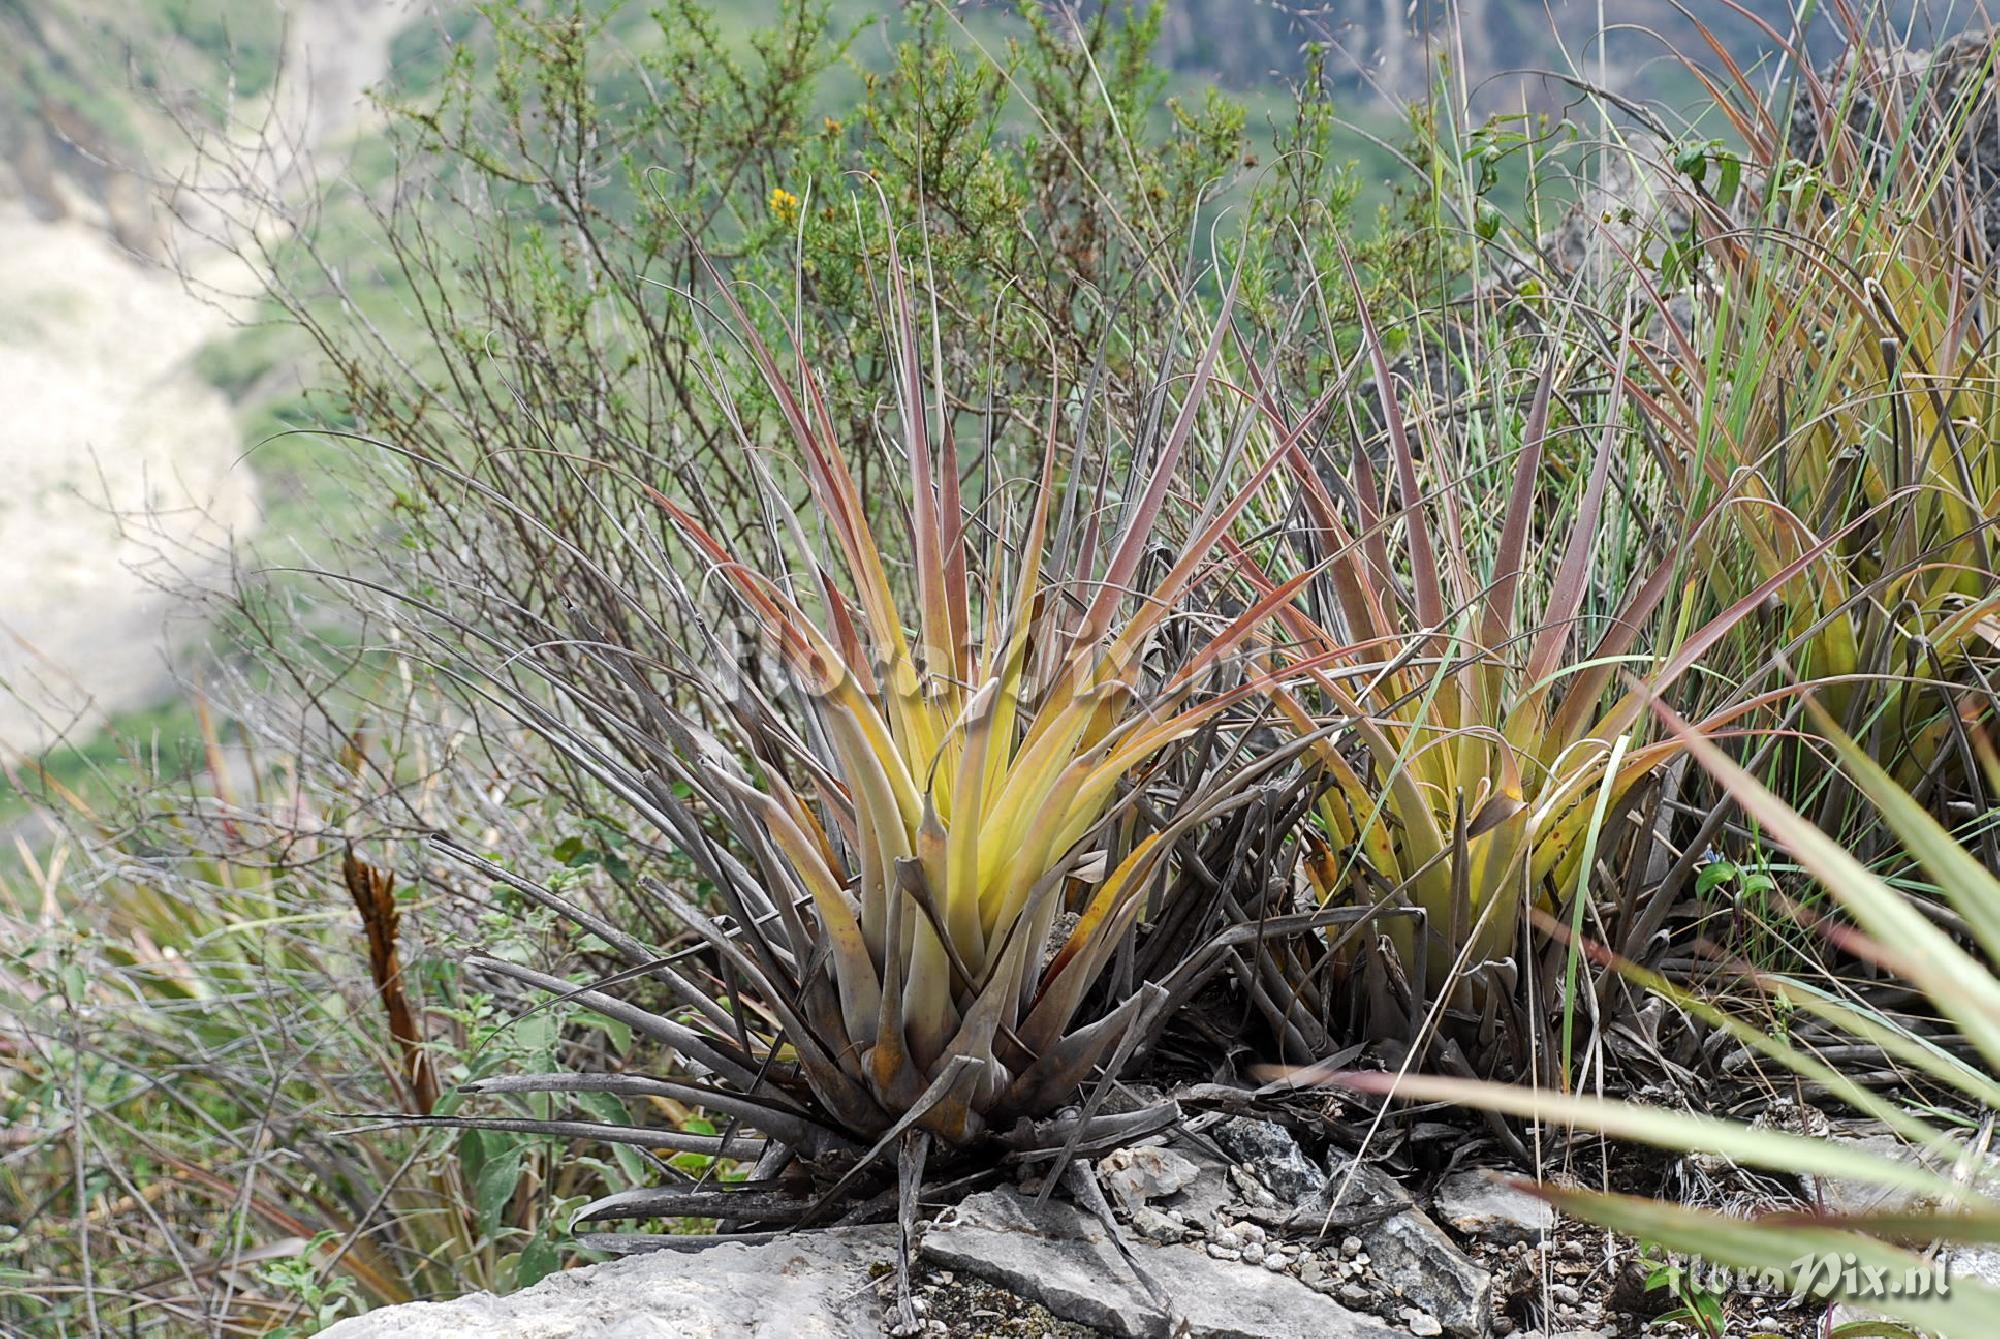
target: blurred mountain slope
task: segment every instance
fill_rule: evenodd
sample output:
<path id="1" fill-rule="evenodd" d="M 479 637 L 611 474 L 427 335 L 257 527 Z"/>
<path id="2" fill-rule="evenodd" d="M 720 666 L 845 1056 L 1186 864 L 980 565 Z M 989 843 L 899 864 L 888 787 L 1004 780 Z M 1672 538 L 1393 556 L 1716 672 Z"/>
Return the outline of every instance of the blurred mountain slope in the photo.
<path id="1" fill-rule="evenodd" d="M 251 160 L 257 176 L 286 192 L 299 165 L 364 122 L 363 89 L 385 72 L 390 35 L 408 16 L 389 0 L 304 0 L 283 13 L 267 0 L 0 0 L 0 313 L 0 398 L 10 407 L 0 426 L 0 590 L 0 757 L 41 751 L 60 736 L 83 741 L 107 718 L 172 693 L 177 652 L 203 639 L 178 597 L 226 571 L 235 542 L 259 525 L 258 490 L 245 458 L 240 406 L 202 374 L 200 354 L 249 315 L 255 283 L 162 204 L 163 188 L 194 173 L 193 137 L 261 128 L 268 148 Z"/>
<path id="2" fill-rule="evenodd" d="M 1439 56 L 1462 61 L 1477 102 L 1511 110 L 1525 89 L 1532 99 L 1558 96 L 1532 76 L 1541 72 L 1579 73 L 1594 79 L 1601 72 L 1619 93 L 1639 97 L 1667 95 L 1685 84 L 1673 52 L 1713 69 L 1718 65 L 1711 36 L 1745 69 L 1767 61 L 1782 49 L 1772 32 L 1791 42 L 1801 35 L 1789 0 L 1387 0 L 1172 0 L 1167 9 L 1163 55 L 1173 68 L 1204 73 L 1236 88 L 1295 77 L 1303 67 L 1302 46 L 1322 42 L 1336 54 L 1329 68 L 1355 90 L 1386 99 L 1420 97 L 1440 72 Z M 1962 28 L 1976 15 L 1968 4 L 1891 0 L 1857 7 L 1877 26 L 1907 33 L 1913 46 L 1929 46 Z M 1838 5 L 1821 3 L 1803 32 L 1804 48 L 1818 64 L 1844 48 L 1848 33 Z"/>

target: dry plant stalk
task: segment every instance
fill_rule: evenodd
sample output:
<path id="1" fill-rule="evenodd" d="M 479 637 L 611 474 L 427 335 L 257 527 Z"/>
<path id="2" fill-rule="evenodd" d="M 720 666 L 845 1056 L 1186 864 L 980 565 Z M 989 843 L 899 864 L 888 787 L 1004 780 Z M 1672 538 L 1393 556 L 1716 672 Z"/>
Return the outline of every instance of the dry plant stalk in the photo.
<path id="1" fill-rule="evenodd" d="M 430 1115 L 438 1098 L 437 1080 L 404 985 L 397 944 L 401 913 L 394 899 L 394 880 L 391 871 L 363 862 L 350 849 L 342 859 L 343 880 L 362 918 L 368 944 L 370 973 L 388 1020 L 390 1033 L 402 1057 L 400 1079 L 410 1093 L 417 1114 Z"/>

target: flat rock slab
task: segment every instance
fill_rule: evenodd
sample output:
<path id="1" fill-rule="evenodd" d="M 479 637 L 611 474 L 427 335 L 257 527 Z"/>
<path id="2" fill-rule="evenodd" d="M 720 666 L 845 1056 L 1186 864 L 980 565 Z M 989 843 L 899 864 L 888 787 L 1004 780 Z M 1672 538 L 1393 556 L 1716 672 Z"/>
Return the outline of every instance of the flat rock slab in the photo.
<path id="1" fill-rule="evenodd" d="M 1189 1248 L 1136 1242 L 1130 1245 L 1140 1265 L 1168 1296 L 1171 1317 L 1156 1306 L 1100 1223 L 1071 1205 L 1055 1201 L 1039 1206 L 1009 1188 L 971 1197 L 928 1229 L 922 1243 L 922 1257 L 937 1266 L 969 1272 L 1043 1305 L 1056 1315 L 1128 1339 L 1158 1339 L 1171 1333 L 1189 1339 L 1393 1339 L 1399 1332 L 1372 1318 L 1358 1315 L 1286 1274 L 1208 1256 Z"/>
<path id="2" fill-rule="evenodd" d="M 1393 1207 L 1401 1210 L 1377 1221 L 1352 1228 L 1376 1275 L 1389 1287 L 1392 1295 L 1440 1322 L 1443 1330 L 1457 1339 L 1480 1339 L 1488 1333 L 1492 1320 L 1492 1283 L 1490 1274 L 1467 1256 L 1444 1230 L 1413 1204 L 1407 1192 L 1380 1168 L 1351 1161 L 1337 1167 L 1319 1194 L 1292 1213 L 1295 1226 L 1310 1226 L 1342 1211 Z"/>
<path id="3" fill-rule="evenodd" d="M 1533 1243 L 1555 1229 L 1554 1207 L 1547 1201 L 1511 1185 L 1482 1170 L 1454 1173 L 1439 1183 L 1434 1196 L 1435 1216 L 1458 1232 L 1504 1244 L 1518 1242 Z"/>
<path id="4" fill-rule="evenodd" d="M 342 1321 L 322 1333 L 324 1339 L 654 1339 L 882 1339 L 883 1307 L 869 1273 L 871 1266 L 895 1260 L 897 1235 L 892 1227 L 822 1230 L 758 1245 L 721 1244 L 696 1253 L 656 1252 L 558 1273 L 525 1290 L 502 1297 L 482 1292 L 447 1302 L 404 1304 Z"/>
<path id="5" fill-rule="evenodd" d="M 1826 1210 L 1837 1214 L 1904 1213 L 1936 1212 L 1935 1203 L 1900 1189 L 1830 1177 L 1817 1177 L 1807 1180 Z M 1971 1279 L 1991 1287 L 2000 1287 L 2000 1247 L 1989 1245 L 1939 1246 L 1930 1257 L 1943 1260 L 1947 1277 L 1954 1280 Z M 1837 1138 L 1837 1144 L 1887 1160 L 1925 1167 L 1941 1174 L 1952 1174 L 1951 1161 L 1934 1155 L 1926 1158 L 1891 1131 L 1878 1131 L 1857 1137 Z M 1883 1319 L 1882 1314 L 1861 1304 L 1842 1302 L 1833 1311 L 1837 1325 Z M 1981 1170 L 1975 1188 L 1988 1196 L 2000 1193 L 2000 1179 L 1991 1160 Z"/>
<path id="6" fill-rule="evenodd" d="M 1359 1234 L 1376 1272 L 1398 1296 L 1416 1305 L 1418 1309 L 1440 1321 L 1445 1331 L 1462 1339 L 1477 1339 L 1489 1331 L 1492 1314 L 1492 1287 L 1490 1275 L 1462 1253 L 1448 1235 L 1423 1213 L 1412 1209 L 1360 1230 Z"/>

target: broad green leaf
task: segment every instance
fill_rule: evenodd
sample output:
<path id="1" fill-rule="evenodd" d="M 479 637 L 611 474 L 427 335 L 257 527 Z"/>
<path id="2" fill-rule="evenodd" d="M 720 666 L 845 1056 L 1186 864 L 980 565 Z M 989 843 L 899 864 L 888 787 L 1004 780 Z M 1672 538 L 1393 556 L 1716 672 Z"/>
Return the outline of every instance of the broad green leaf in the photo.
<path id="1" fill-rule="evenodd" d="M 502 1215 L 518 1187 L 522 1169 L 522 1149 L 520 1143 L 509 1141 L 500 1152 L 488 1156 L 478 1171 L 474 1186 L 474 1204 L 483 1233 L 490 1236 L 498 1230 Z"/>
<path id="2" fill-rule="evenodd" d="M 1671 1250 L 1741 1270 L 1780 1270 L 1795 1289 L 1804 1283 L 1809 1294 L 1833 1301 L 1843 1288 L 1848 1261 L 1859 1271 L 1874 1270 L 1910 1290 L 1897 1295 L 1857 1297 L 1856 1303 L 1934 1332 L 1942 1339 L 1985 1339 L 2000 1332 L 2000 1290 L 1969 1277 L 1955 1276 L 1941 1295 L 1935 1290 L 1933 1266 L 1921 1256 L 1887 1245 L 1861 1231 L 1832 1229 L 1795 1222 L 1740 1218 L 1638 1198 L 1543 1187 L 1537 1190 L 1562 1211 L 1620 1233 L 1660 1244 Z M 1933 1290 L 1918 1296 L 1911 1285 L 1920 1279 Z M 1842 1281 L 1820 1291 L 1836 1272 Z"/>
<path id="3" fill-rule="evenodd" d="M 516 1286 L 522 1288 L 530 1287 L 561 1268 L 561 1255 L 545 1234 L 537 1233 L 521 1250 L 516 1266 L 515 1274 Z"/>
<path id="4" fill-rule="evenodd" d="M 1854 1180 L 1940 1199 L 1955 1197 L 1961 1188 L 1948 1177 L 1911 1164 L 1824 1139 L 1754 1127 L 1727 1119 L 1590 1096 L 1565 1095 L 1502 1084 L 1437 1076 L 1348 1073 L 1333 1080 L 1341 1085 L 1412 1100 L 1443 1102 L 1583 1129 L 1677 1151 L 1705 1153 L 1768 1170 Z"/>

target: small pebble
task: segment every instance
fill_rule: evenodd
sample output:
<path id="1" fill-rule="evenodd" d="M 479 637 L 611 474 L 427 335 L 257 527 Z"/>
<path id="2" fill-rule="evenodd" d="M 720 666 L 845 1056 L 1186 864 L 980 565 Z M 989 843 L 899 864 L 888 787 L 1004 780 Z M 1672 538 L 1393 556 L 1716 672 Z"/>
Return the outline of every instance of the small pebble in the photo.
<path id="1" fill-rule="evenodd" d="M 1407 1308 L 1404 1314 L 1407 1320 L 1408 1327 L 1413 1335 L 1428 1337 L 1442 1335 L 1442 1325 L 1435 1317 L 1414 1308 Z"/>
<path id="2" fill-rule="evenodd" d="M 1148 1205 L 1140 1205 L 1132 1214 L 1131 1222 L 1133 1230 L 1140 1236 L 1152 1241 L 1163 1243 L 1177 1243 L 1184 1237 L 1184 1226 L 1179 1220 Z"/>
<path id="3" fill-rule="evenodd" d="M 1348 1236 L 1340 1243 L 1340 1252 L 1343 1257 L 1351 1259 L 1359 1255 L 1362 1249 L 1362 1242 L 1358 1237 Z"/>
<path id="4" fill-rule="evenodd" d="M 1245 1203 L 1255 1207 L 1268 1209 L 1277 1207 L 1277 1199 L 1250 1168 L 1242 1166 L 1232 1166 L 1229 1171 L 1229 1178 Z"/>
<path id="5" fill-rule="evenodd" d="M 1212 1258 L 1220 1260 L 1236 1260 L 1241 1258 L 1241 1251 L 1226 1247 L 1216 1242 L 1210 1241 L 1205 1248 L 1207 1254 Z"/>

